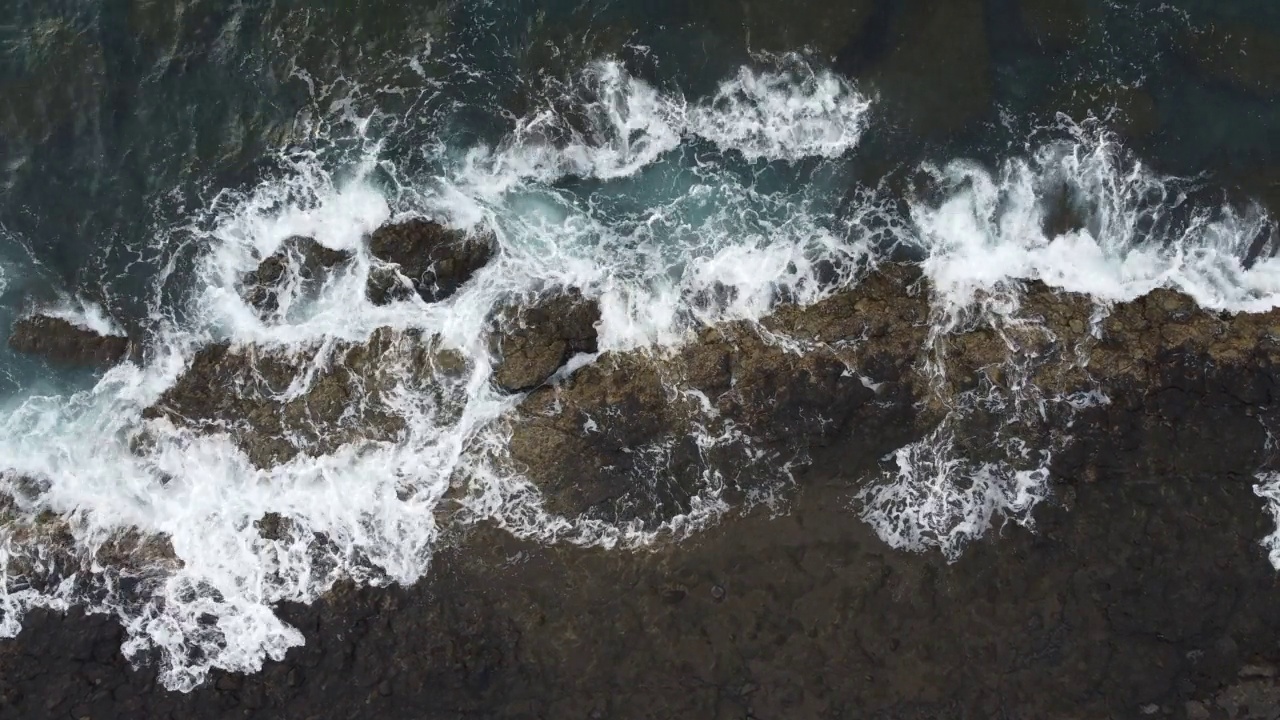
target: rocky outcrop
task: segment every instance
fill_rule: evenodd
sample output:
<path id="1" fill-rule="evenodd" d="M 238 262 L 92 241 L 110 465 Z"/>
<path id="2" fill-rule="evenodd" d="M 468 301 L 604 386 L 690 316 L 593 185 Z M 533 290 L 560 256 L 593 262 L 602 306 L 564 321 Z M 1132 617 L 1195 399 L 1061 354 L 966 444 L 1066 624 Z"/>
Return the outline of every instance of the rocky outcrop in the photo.
<path id="1" fill-rule="evenodd" d="M 260 311 L 266 313 L 274 312 L 279 306 L 280 294 L 288 286 L 294 284 L 301 285 L 304 291 L 310 286 L 322 282 L 333 269 L 351 259 L 351 253 L 326 247 L 309 237 L 294 236 L 285 240 L 276 252 L 264 259 L 254 271 L 246 274 L 242 280 L 241 291 L 245 300 Z"/>
<path id="2" fill-rule="evenodd" d="M 912 432 L 913 394 L 887 366 L 875 388 L 850 369 L 839 353 L 825 348 L 799 353 L 765 341 L 758 328 L 738 324 L 705 330 L 694 343 L 671 355 L 657 357 L 640 353 L 609 354 L 571 376 L 562 385 L 538 390 L 525 401 L 513 426 L 510 447 L 512 457 L 544 493 L 549 511 L 572 516 L 585 513 L 614 521 L 640 519 L 652 525 L 690 511 L 690 499 L 708 487 L 723 488 L 731 500 L 780 482 L 785 466 L 845 435 L 852 425 L 861 428 L 856 440 L 844 448 L 855 462 L 866 462 L 894 449 Z"/>
<path id="3" fill-rule="evenodd" d="M 548 384 L 572 355 L 595 351 L 596 306 L 574 293 L 552 296 L 525 308 L 516 304 L 497 314 L 491 344 L 499 359 L 493 380 L 501 390 L 530 393 L 505 422 L 510 432 L 509 462 L 540 489 L 549 512 L 638 522 L 650 528 L 691 510 L 696 496 L 710 492 L 730 500 L 775 488 L 797 468 L 809 465 L 864 468 L 936 427 L 968 393 L 1014 402 L 1032 386 L 1039 401 L 1094 390 L 1169 388 L 1169 369 L 1191 356 L 1222 367 L 1269 368 L 1280 364 L 1279 313 L 1231 316 L 1205 310 L 1177 292 L 1161 290 L 1101 312 L 1090 299 L 1033 283 L 979 299 L 950 333 L 935 334 L 936 312 L 928 284 L 915 266 L 888 264 L 867 275 L 857 285 L 810 306 L 784 305 L 759 323 L 732 323 L 705 328 L 680 348 L 611 352 Z M 434 340 L 383 328 L 365 343 L 342 343 L 316 357 L 218 345 L 201 351 L 188 371 L 146 416 L 231 435 L 258 466 L 271 466 L 302 453 L 323 454 L 345 444 L 392 441 L 406 429 L 389 399 L 399 387 L 426 394 L 444 407 L 462 398 L 451 385 L 463 363 L 457 355 L 438 353 Z M 1007 416 L 973 415 L 958 426 L 960 446 L 980 457 Z M 1019 430 L 1037 441 L 1062 432 L 1053 414 L 1029 415 Z M 1269 374 L 1253 373 L 1251 383 L 1230 390 L 1244 402 L 1259 403 L 1270 397 Z M 984 304 L 1007 309 L 980 317 Z"/>
<path id="4" fill-rule="evenodd" d="M 391 441 L 405 430 L 404 420 L 390 401 L 390 394 L 402 387 L 433 397 L 444 418 L 453 410 L 443 389 L 456 380 L 466 367 L 461 357 L 415 332 L 398 332 L 382 327 L 364 343 L 340 343 L 334 347 L 314 347 L 309 355 L 219 343 L 200 350 L 184 374 L 143 416 L 211 432 L 228 432 L 255 465 L 265 467 L 288 461 L 300 453 L 323 455 L 347 444 Z"/>
<path id="5" fill-rule="evenodd" d="M 306 643 L 253 675 L 219 673 L 189 695 L 159 690 L 154 667 L 131 668 L 118 651 L 122 632 L 112 617 L 34 611 L 16 641 L 0 641 L 0 717 L 262 717 L 519 718 L 858 717 L 898 720 L 926 718 L 1274 718 L 1280 589 L 1258 542 L 1274 527 L 1250 485 L 1263 451 L 1215 450 L 1224 438 L 1259 439 L 1259 418 L 1210 388 L 1252 383 L 1258 367 L 1222 367 L 1190 356 L 1175 372 L 1194 403 L 1169 405 L 1161 387 L 1118 387 L 1109 406 L 1092 409 L 1077 425 L 1092 463 L 1065 462 L 1055 468 L 1054 501 L 1038 507 L 1034 533 L 1012 524 L 950 564 L 938 555 L 889 551 L 849 505 L 859 470 L 835 465 L 798 472 L 798 490 L 781 515 L 765 507 L 729 517 L 691 540 L 635 553 L 526 542 L 481 525 L 436 557 L 429 577 L 414 587 L 339 588 L 314 606 L 284 605 L 281 616 L 306 635 Z M 1188 429 L 1180 447 L 1151 432 L 1171 421 Z"/>
<path id="6" fill-rule="evenodd" d="M 19 320 L 14 324 L 9 339 L 9 346 L 18 352 L 40 355 L 57 364 L 96 367 L 108 366 L 119 362 L 128 352 L 130 345 L 128 337 L 113 335 L 103 335 L 89 329 L 76 325 L 65 319 L 41 314 L 34 314 Z"/>
<path id="7" fill-rule="evenodd" d="M 372 302 L 381 305 L 405 299 L 415 292 L 426 301 L 433 302 L 447 298 L 493 257 L 494 245 L 491 238 L 474 236 L 448 229 L 437 223 L 423 219 L 414 219 L 401 223 L 382 226 L 373 233 L 368 243 L 373 256 L 385 264 L 371 271 L 366 293 Z"/>
<path id="8" fill-rule="evenodd" d="M 929 288 L 913 266 L 882 267 L 857 286 L 809 307 L 785 306 L 757 325 L 742 323 L 708 328 L 677 352 L 608 353 L 556 385 L 534 390 L 511 420 L 510 453 L 518 468 L 541 489 L 551 512 L 657 524 L 689 510 L 691 497 L 710 489 L 733 496 L 760 490 L 779 480 L 779 468 L 794 469 L 809 464 L 849 470 L 874 466 L 881 457 L 928 432 L 969 393 L 1005 397 L 1010 408 L 1034 386 L 1037 398 L 1063 398 L 1079 392 L 1164 392 L 1167 397 L 1191 398 L 1177 379 L 1188 357 L 1224 368 L 1246 368 L 1239 383 L 1219 391 L 1247 405 L 1266 405 L 1275 393 L 1269 368 L 1280 366 L 1280 312 L 1235 316 L 1204 310 L 1180 293 L 1162 289 L 1103 313 L 1086 297 L 1057 291 L 1036 282 L 1023 287 L 1016 313 L 957 319 L 954 333 L 932 336 Z M 958 425 L 956 442 L 978 458 L 991 451 L 987 446 L 1011 417 L 975 414 Z M 1019 428 L 1034 445 L 1064 431 L 1070 414 L 1030 413 Z M 1013 295 L 985 299 L 1001 306 Z"/>
<path id="9" fill-rule="evenodd" d="M 1028 282 L 1013 313 L 955 318 L 955 332 L 935 337 L 929 284 L 910 266 L 887 266 L 814 306 L 785 306 L 758 324 L 732 323 L 705 329 L 677 350 L 608 353 L 571 375 L 534 389 L 510 418 L 511 453 L 557 512 L 654 524 L 687 509 L 692 494 L 714 481 L 724 498 L 770 485 L 783 465 L 797 482 L 785 488 L 786 513 L 762 506 L 730 514 L 691 541 L 634 553 L 531 543 L 482 525 L 459 531 L 417 588 L 339 589 L 313 607 L 283 606 L 282 617 L 307 633 L 307 643 L 254 676 L 220 675 L 188 696 L 154 691 L 154 668 L 131 671 L 119 656 L 120 629 L 110 620 L 34 612 L 16 644 L 0 645 L 0 695 L 13 717 L 382 715 L 396 717 L 971 717 L 1272 717 L 1279 660 L 1276 576 L 1258 542 L 1273 529 L 1252 474 L 1275 463 L 1266 441 L 1277 420 L 1280 313 L 1226 315 L 1201 309 L 1180 293 L 1161 290 L 1101 312 L 1087 299 Z M 949 564 L 941 555 L 892 552 L 857 515 L 851 500 L 885 453 L 922 433 L 960 392 L 1001 393 L 1030 380 L 1045 397 L 1082 388 L 1104 389 L 1110 400 L 1071 417 L 1072 442 L 1052 457 L 1052 500 L 1036 507 L 1034 533 L 1011 524 Z M 338 387 L 358 379 L 367 389 L 407 375 L 428 393 L 449 365 L 430 340 L 383 329 L 366 343 L 342 344 L 317 367 L 311 389 L 279 396 L 279 385 L 299 367 L 252 347 L 209 350 L 156 410 L 175 421 L 204 415 L 252 447 L 240 414 L 277 430 L 308 419 L 342 433 L 366 421 L 335 422 L 325 403 L 347 402 Z M 285 518 L 268 516 L 256 523 L 264 537 L 289 533 Z M 976 298 L 1007 310 L 1014 294 Z"/>
<path id="10" fill-rule="evenodd" d="M 500 359 L 494 370 L 494 383 L 502 390 L 512 393 L 530 390 L 542 384 L 574 355 L 581 353 L 595 353 L 597 349 L 597 324 L 601 318 L 597 302 L 584 299 L 575 290 L 551 297 L 529 307 L 514 306 L 499 314 L 491 341 L 491 346 Z"/>

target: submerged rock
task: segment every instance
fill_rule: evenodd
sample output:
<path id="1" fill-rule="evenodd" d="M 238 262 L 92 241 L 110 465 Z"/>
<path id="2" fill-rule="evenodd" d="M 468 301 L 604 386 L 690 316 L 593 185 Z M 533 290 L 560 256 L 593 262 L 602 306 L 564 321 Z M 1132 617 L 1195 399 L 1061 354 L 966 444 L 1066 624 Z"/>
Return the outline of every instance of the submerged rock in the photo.
<path id="1" fill-rule="evenodd" d="M 107 366 L 119 362 L 128 352 L 130 344 L 128 337 L 101 334 L 92 330 L 78 326 L 65 319 L 46 315 L 36 314 L 16 321 L 9 337 L 9 346 L 17 352 L 40 355 L 57 364 L 84 366 Z"/>
<path id="2" fill-rule="evenodd" d="M 1202 29 L 1188 28 L 1185 42 L 1177 46 L 1205 79 L 1263 99 L 1269 99 L 1280 96 L 1280 35 L 1259 24 L 1237 24 L 1221 23 Z"/>
<path id="3" fill-rule="evenodd" d="M 761 2 L 750 0 L 714 0 L 690 5 L 690 12 L 700 21 L 726 37 L 742 43 L 749 51 L 781 53 L 801 48 L 811 50 L 825 57 L 831 57 L 847 45 L 855 42 L 875 10 L 875 0 L 856 0 L 834 3 L 821 0 L 802 0 L 790 3 Z"/>
<path id="4" fill-rule="evenodd" d="M 884 53 L 860 51 L 841 61 L 840 66 L 877 91 L 886 110 L 892 111 L 895 119 L 926 135 L 946 135 L 959 131 L 989 111 L 993 94 L 992 63 L 982 0 L 952 0 L 944 3 L 907 3 L 898 11 L 885 13 L 884 28 L 872 26 L 883 38 L 863 38 L 867 45 Z"/>
<path id="5" fill-rule="evenodd" d="M 1020 18 L 1024 26 L 1037 43 L 1052 50 L 1065 50 L 1081 42 L 1089 31 L 1089 9 L 1086 0 L 1019 0 L 1018 7 Z"/>
<path id="6" fill-rule="evenodd" d="M 387 264 L 371 273 L 367 290 L 368 297 L 373 303 L 381 305 L 406 298 L 410 288 L 426 301 L 433 302 L 447 298 L 490 260 L 495 252 L 492 238 L 475 236 L 449 229 L 438 223 L 423 219 L 413 219 L 402 223 L 383 225 L 369 239 L 371 255 Z"/>
<path id="7" fill-rule="evenodd" d="M 274 312 L 278 307 L 281 292 L 291 283 L 310 284 L 323 281 L 333 269 L 351 259 L 351 252 L 327 248 L 310 237 L 294 236 L 285 240 L 276 252 L 264 259 L 254 271 L 246 274 L 242 281 L 241 292 L 246 301 L 262 312 Z"/>
<path id="8" fill-rule="evenodd" d="M 552 297 L 531 307 L 513 307 L 500 314 L 497 323 L 499 330 L 494 335 L 490 343 L 501 358 L 494 371 L 494 383 L 502 390 L 513 393 L 531 390 L 547 380 L 574 355 L 581 353 L 594 353 L 597 349 L 597 324 L 601 318 L 597 302 L 584 299 L 575 291 Z"/>

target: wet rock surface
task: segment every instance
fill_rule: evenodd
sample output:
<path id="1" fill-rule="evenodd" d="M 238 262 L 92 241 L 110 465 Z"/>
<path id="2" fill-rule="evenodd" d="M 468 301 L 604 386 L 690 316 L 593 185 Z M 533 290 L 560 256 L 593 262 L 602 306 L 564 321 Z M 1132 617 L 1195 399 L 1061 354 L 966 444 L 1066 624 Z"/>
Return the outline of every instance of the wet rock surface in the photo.
<path id="1" fill-rule="evenodd" d="M 370 276 L 367 293 L 371 301 L 380 305 L 408 298 L 411 290 L 428 302 L 441 300 L 451 295 L 493 257 L 494 247 L 491 239 L 450 230 L 439 224 L 425 219 L 414 219 L 401 223 L 382 226 L 371 235 L 369 245 L 372 255 L 386 264 L 377 268 Z"/>
<path id="2" fill-rule="evenodd" d="M 65 365 L 100 367 L 112 365 L 124 358 L 129 349 L 129 339 L 122 336 L 100 334 L 92 330 L 78 326 L 64 319 L 45 315 L 35 314 L 15 322 L 8 340 L 10 347 L 19 352 L 43 356 L 54 363 Z"/>
<path id="3" fill-rule="evenodd" d="M 491 345 L 500 358 L 494 372 L 494 383 L 505 392 L 520 392 L 530 390 L 542 384 L 574 355 L 581 353 L 595 353 L 598 349 L 596 324 L 601 320 L 597 302 L 584 299 L 574 291 L 557 295 L 527 307 L 515 306 L 500 314 Z"/>
<path id="4" fill-rule="evenodd" d="M 458 354 L 440 348 L 435 340 L 412 331 L 402 332 L 380 327 L 365 343 L 340 343 L 333 347 L 316 347 L 311 354 L 284 353 L 269 348 L 235 347 L 223 342 L 201 349 L 180 379 L 143 416 L 148 419 L 160 419 L 206 432 L 228 433 L 255 466 L 266 468 L 292 459 L 300 453 L 312 455 L 325 454 L 352 443 L 361 444 L 394 440 L 406 429 L 389 396 L 402 386 L 434 398 L 441 413 L 451 412 L 442 390 L 462 374 L 466 365 Z"/>
<path id="5" fill-rule="evenodd" d="M 241 291 L 246 301 L 262 312 L 273 312 L 278 309 L 281 292 L 285 290 L 287 285 L 295 283 L 301 285 L 303 290 L 316 283 L 322 282 L 332 270 L 351 259 L 350 252 L 328 248 L 308 237 L 294 236 L 285 240 L 277 251 L 263 260 L 254 271 L 246 274 L 242 281 Z"/>

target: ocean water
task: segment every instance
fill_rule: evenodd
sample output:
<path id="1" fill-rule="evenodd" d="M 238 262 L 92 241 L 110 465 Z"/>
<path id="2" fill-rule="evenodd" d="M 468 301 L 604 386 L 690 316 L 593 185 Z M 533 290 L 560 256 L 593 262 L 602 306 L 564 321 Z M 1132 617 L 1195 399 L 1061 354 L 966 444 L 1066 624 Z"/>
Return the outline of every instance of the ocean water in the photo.
<path id="1" fill-rule="evenodd" d="M 1093 297 L 1098 311 L 1164 286 L 1180 289 L 1208 309 L 1252 313 L 1280 305 L 1275 194 L 1275 81 L 1264 68 L 1280 19 L 1270 3 L 959 2 L 935 12 L 891 0 L 831 7 L 645 2 L 442 2 L 408 10 L 398 4 L 84 2 L 15 4 L 0 17 L 3 88 L 11 106 L 0 117 L 0 315 L 6 323 L 38 308 L 100 332 L 144 338 L 143 357 L 99 373 L 70 372 L 0 349 L 0 488 L 15 500 L 0 534 L 0 634 L 15 636 L 30 608 L 79 606 L 115 616 L 127 631 L 126 655 L 160 665 L 166 687 L 191 690 L 215 667 L 250 673 L 304 640 L 272 610 L 281 601 L 311 602 L 343 578 L 366 584 L 411 583 L 430 572 L 446 493 L 460 487 L 465 519 L 492 521 L 520 536 L 617 548 L 680 540 L 734 509 L 710 477 L 688 513 L 655 526 L 550 515 L 529 481 L 504 469 L 503 416 L 522 400 L 493 391 L 485 328 L 494 309 L 513 298 L 570 286 L 601 303 L 601 351 L 675 348 L 708 323 L 764 318 L 783 296 L 803 305 L 855 284 L 881 261 L 906 257 L 918 261 L 933 287 L 930 343 L 970 323 L 1016 323 L 1025 280 Z M 402 440 L 256 469 L 225 435 L 199 433 L 142 417 L 203 345 L 219 339 L 296 355 L 306 370 L 325 366 L 339 341 L 361 342 L 382 326 L 425 331 L 469 360 L 465 377 L 427 398 L 402 386 L 389 401 L 408 423 Z M 867 521 L 890 547 L 956 556 L 1000 522 L 1027 522 L 1048 493 L 1050 448 L 1005 438 L 1001 460 L 967 458 L 953 431 L 976 409 L 1016 420 L 1108 402 L 1101 394 L 1054 398 L 1016 382 L 1018 393 L 967 396 L 931 435 L 894 453 L 891 470 L 850 499 L 850 522 Z M 383 223 L 420 215 L 497 237 L 499 255 L 449 300 L 373 306 L 364 298 L 368 234 Z M 295 234 L 355 256 L 314 295 L 286 295 L 276 313 L 263 319 L 236 292 L 237 279 Z M 1046 220 L 1062 197 L 1084 221 L 1078 229 L 1046 231 Z M 164 537 L 173 556 L 116 552 L 119 542 Z M 254 524 L 269 512 L 289 520 L 287 531 L 267 539 Z M 1260 473 L 1258 499 L 1277 507 L 1280 479 Z M 285 395 L 304 392 L 311 375 L 304 371 Z M 844 270 L 833 284 L 821 277 L 831 263 Z M 1265 539 L 1280 567 L 1280 538 Z"/>

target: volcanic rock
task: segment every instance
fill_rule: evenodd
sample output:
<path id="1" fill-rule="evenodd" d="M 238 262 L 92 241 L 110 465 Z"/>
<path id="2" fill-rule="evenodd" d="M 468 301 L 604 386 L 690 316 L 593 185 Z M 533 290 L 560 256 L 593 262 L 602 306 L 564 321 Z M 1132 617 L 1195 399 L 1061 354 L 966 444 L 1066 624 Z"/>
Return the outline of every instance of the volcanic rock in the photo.
<path id="1" fill-rule="evenodd" d="M 601 317 L 597 302 L 584 299 L 575 291 L 552 297 L 530 307 L 513 307 L 500 314 L 497 324 L 499 329 L 492 337 L 491 344 L 501 358 L 494 372 L 494 383 L 502 390 L 513 393 L 531 390 L 544 382 L 573 356 L 579 353 L 594 353 L 597 349 L 596 325 Z"/>
<path id="2" fill-rule="evenodd" d="M 369 239 L 371 255 L 387 264 L 370 274 L 367 295 L 373 303 L 383 305 L 406 297 L 405 291 L 411 286 L 425 301 L 432 302 L 447 298 L 493 257 L 494 245 L 491 238 L 479 237 L 448 229 L 438 223 L 423 219 L 413 219 L 402 223 L 385 225 L 375 231 Z"/>
<path id="3" fill-rule="evenodd" d="M 16 321 L 9 338 L 9 346 L 17 352 L 41 355 L 57 364 L 100 367 L 115 364 L 125 356 L 130 346 L 129 339 L 122 336 L 100 334 L 92 330 L 78 326 L 62 318 L 36 314 Z"/>

